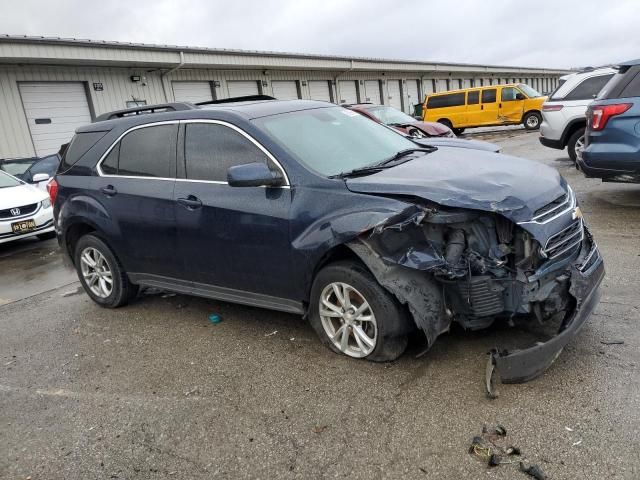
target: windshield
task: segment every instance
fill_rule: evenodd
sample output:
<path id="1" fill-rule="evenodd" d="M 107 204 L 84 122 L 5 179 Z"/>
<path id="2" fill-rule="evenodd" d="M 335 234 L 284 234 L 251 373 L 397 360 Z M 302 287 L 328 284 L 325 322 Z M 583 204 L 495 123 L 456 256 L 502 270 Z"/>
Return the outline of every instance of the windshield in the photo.
<path id="1" fill-rule="evenodd" d="M 0 172 L 0 188 L 16 187 L 22 184 L 22 182 L 21 182 L 15 178 L 1 171 Z"/>
<path id="2" fill-rule="evenodd" d="M 416 123 L 416 119 L 392 107 L 382 106 L 377 106 L 373 107 L 366 107 L 367 111 L 378 119 L 383 123 L 388 125 L 395 124 L 399 124 Z"/>
<path id="3" fill-rule="evenodd" d="M 543 96 L 543 95 L 528 85 L 524 84 L 518 84 L 518 88 L 530 98 L 540 97 Z"/>
<path id="4" fill-rule="evenodd" d="M 418 147 L 414 143 L 392 130 L 343 107 L 333 107 L 293 112 L 265 117 L 255 120 L 279 145 L 285 149 L 300 162 L 321 175 L 330 176 L 376 164 L 392 157 L 400 151 Z"/>
<path id="5" fill-rule="evenodd" d="M 24 161 L 10 161 L 0 164 L 0 169 L 12 175 L 20 175 L 26 172 L 29 168 L 34 162 L 34 160 L 28 160 Z"/>

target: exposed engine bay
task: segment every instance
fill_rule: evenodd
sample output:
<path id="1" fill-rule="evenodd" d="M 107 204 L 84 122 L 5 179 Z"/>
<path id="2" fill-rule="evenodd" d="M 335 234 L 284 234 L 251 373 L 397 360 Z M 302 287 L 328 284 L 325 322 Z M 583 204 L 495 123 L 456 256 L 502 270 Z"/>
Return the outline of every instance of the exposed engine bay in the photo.
<path id="1" fill-rule="evenodd" d="M 498 213 L 444 207 L 422 203 L 404 219 L 392 218 L 349 245 L 370 268 L 380 283 L 396 295 L 398 299 L 409 307 L 416 325 L 425 333 L 429 347 L 454 321 L 469 330 L 484 329 L 501 320 L 513 326 L 518 322 L 540 326 L 548 332 L 540 340 L 545 342 L 566 329 L 574 318 L 580 299 L 575 292 L 580 280 L 574 272 L 588 271 L 600 258 L 581 217 L 572 219 L 568 226 L 544 239 L 538 239 L 529 231 Z M 541 373 L 554 360 L 555 356 L 542 368 L 525 368 L 501 376 L 504 383 L 525 381 Z M 510 353 L 497 346 L 488 362 L 494 366 Z"/>

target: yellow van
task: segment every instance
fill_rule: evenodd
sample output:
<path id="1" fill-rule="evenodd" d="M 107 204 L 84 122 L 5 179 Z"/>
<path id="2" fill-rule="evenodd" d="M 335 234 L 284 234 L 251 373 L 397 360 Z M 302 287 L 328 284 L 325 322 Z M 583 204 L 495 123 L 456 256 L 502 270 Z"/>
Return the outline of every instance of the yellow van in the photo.
<path id="1" fill-rule="evenodd" d="M 519 83 L 515 84 L 496 85 L 463 89 L 431 94 L 426 96 L 423 106 L 423 121 L 439 122 L 448 126 L 458 135 L 466 128 L 472 127 L 523 124 L 526 129 L 531 130 L 538 129 L 542 120 L 541 111 L 542 105 L 547 98 L 528 85 Z"/>

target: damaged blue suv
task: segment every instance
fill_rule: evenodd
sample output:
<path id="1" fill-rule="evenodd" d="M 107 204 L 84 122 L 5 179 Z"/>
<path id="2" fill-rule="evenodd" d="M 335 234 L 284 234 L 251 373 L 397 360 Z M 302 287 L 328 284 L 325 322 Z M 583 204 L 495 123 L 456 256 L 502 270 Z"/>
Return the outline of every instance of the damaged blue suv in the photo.
<path id="1" fill-rule="evenodd" d="M 419 144 L 352 111 L 328 103 L 312 101 L 280 101 L 258 97 L 195 105 L 177 103 L 107 114 L 77 131 L 51 187 L 59 242 L 72 259 L 86 293 L 102 307 L 120 307 L 135 297 L 140 285 L 305 315 L 323 342 L 335 352 L 376 361 L 392 361 L 404 352 L 410 332 L 422 331 L 429 346 L 455 322 L 467 329 L 483 329 L 498 320 L 540 329 L 540 340 L 532 347 L 513 350 L 497 345 L 489 360 L 489 372 L 499 372 L 503 382 L 527 381 L 545 370 L 588 318 L 599 299 L 598 288 L 604 274 L 603 262 L 569 186 L 556 170 L 534 162 L 485 151 Z"/>

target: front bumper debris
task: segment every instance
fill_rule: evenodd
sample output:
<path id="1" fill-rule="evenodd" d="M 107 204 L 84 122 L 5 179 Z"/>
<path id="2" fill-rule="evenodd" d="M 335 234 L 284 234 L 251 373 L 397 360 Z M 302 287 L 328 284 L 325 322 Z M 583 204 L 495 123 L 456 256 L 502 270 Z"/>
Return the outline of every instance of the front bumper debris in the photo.
<path id="1" fill-rule="evenodd" d="M 569 269 L 571 277 L 569 293 L 575 298 L 576 302 L 574 310 L 564 322 L 560 332 L 546 342 L 537 344 L 530 348 L 511 352 L 495 350 L 491 351 L 488 360 L 485 378 L 487 393 L 492 398 L 496 396 L 496 388 L 498 377 L 502 383 L 520 383 L 528 381 L 542 374 L 553 362 L 559 355 L 564 347 L 579 331 L 593 312 L 599 301 L 600 295 L 599 287 L 605 275 L 604 265 L 594 242 L 588 253 L 581 256 Z"/>

